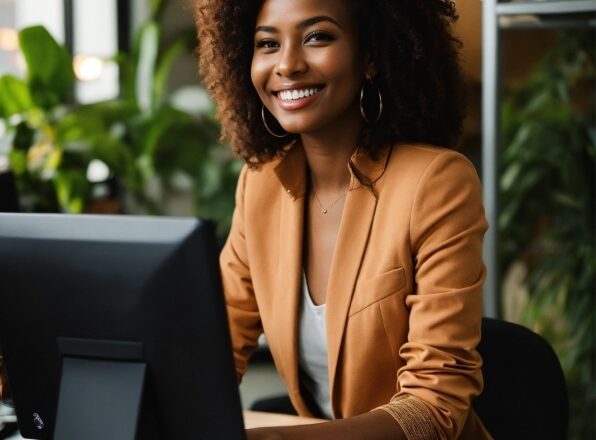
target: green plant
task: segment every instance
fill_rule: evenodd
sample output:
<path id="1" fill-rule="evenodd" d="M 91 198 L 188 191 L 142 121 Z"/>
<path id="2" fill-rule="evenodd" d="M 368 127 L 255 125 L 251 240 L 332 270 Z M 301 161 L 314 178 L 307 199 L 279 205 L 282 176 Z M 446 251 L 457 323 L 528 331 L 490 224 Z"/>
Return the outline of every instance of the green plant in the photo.
<path id="1" fill-rule="evenodd" d="M 523 283 L 529 295 L 518 320 L 543 335 L 552 344 L 560 359 L 567 379 L 571 408 L 570 439 L 594 438 L 596 432 L 594 419 L 596 395 L 595 364 L 595 309 L 596 305 L 595 200 L 596 179 L 595 174 L 596 144 L 595 109 L 595 41 L 593 31 L 576 31 L 562 33 L 556 45 L 540 64 L 525 86 L 507 96 L 503 110 L 503 149 L 500 162 L 500 214 L 499 218 L 500 250 L 500 265 L 504 273 L 514 264 L 523 264 L 526 270 Z"/>
<path id="2" fill-rule="evenodd" d="M 184 32 L 164 48 L 160 41 L 159 15 L 165 6 L 165 1 L 151 1 L 153 16 L 136 31 L 131 53 L 115 55 L 121 71 L 121 94 L 117 99 L 86 105 L 77 105 L 72 102 L 74 79 L 71 55 L 40 26 L 23 29 L 19 34 L 19 42 L 28 67 L 28 75 L 25 80 L 7 75 L 0 77 L 0 121 L 4 126 L 10 149 L 10 165 L 16 177 L 22 207 L 28 211 L 54 211 L 78 213 L 89 209 L 96 195 L 94 184 L 87 179 L 87 169 L 92 161 L 99 160 L 107 165 L 111 173 L 111 179 L 122 191 L 121 205 L 135 206 L 135 210 L 152 214 L 163 214 L 167 195 L 183 187 L 192 193 L 195 214 L 217 219 L 222 234 L 228 228 L 233 208 L 233 193 L 240 166 L 226 147 L 218 143 L 219 126 L 215 120 L 213 107 L 196 116 L 175 106 L 167 92 L 167 83 L 173 62 L 179 55 L 193 49 L 195 42 L 192 32 Z M 162 191 L 150 190 L 158 186 Z"/>

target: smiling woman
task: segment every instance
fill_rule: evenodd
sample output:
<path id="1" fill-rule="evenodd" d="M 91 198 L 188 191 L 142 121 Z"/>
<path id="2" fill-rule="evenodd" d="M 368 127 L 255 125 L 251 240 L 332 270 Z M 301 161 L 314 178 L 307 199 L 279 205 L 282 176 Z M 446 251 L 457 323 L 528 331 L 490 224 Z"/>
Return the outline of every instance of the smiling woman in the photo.
<path id="1" fill-rule="evenodd" d="M 229 138 L 236 153 L 246 162 L 238 183 L 233 225 L 220 260 L 237 372 L 240 381 L 261 333 L 265 333 L 277 367 L 298 414 L 328 418 L 331 422 L 300 427 L 249 429 L 248 439 L 450 439 L 481 440 L 490 438 L 470 404 L 482 390 L 481 360 L 476 350 L 480 337 L 483 280 L 482 241 L 486 228 L 479 179 L 472 165 L 461 155 L 445 148 L 455 145 L 464 115 L 457 40 L 451 34 L 456 15 L 454 4 L 446 0 L 375 0 L 267 0 L 244 2 L 233 0 L 196 0 L 200 66 L 206 84 L 216 100 L 224 137 Z"/>
<path id="2" fill-rule="evenodd" d="M 374 59 L 378 72 L 374 82 L 384 97 L 385 111 L 379 124 L 364 127 L 360 134 L 361 144 L 374 154 L 386 146 L 401 141 L 416 141 L 445 146 L 454 146 L 460 134 L 464 113 L 463 87 L 458 52 L 460 44 L 452 35 L 451 23 L 457 18 L 453 2 L 437 0 L 421 2 L 383 0 L 375 2 L 375 7 L 363 0 L 345 0 L 345 4 L 358 29 L 359 46 Z M 199 48 L 202 74 L 206 85 L 219 105 L 219 118 L 222 123 L 223 135 L 231 141 L 236 152 L 247 161 L 255 164 L 267 162 L 281 152 L 291 136 L 281 140 L 272 138 L 263 125 L 261 118 L 261 102 L 252 84 L 250 70 L 255 40 L 255 24 L 263 1 L 240 2 L 212 0 L 197 0 L 196 15 L 199 33 Z"/>

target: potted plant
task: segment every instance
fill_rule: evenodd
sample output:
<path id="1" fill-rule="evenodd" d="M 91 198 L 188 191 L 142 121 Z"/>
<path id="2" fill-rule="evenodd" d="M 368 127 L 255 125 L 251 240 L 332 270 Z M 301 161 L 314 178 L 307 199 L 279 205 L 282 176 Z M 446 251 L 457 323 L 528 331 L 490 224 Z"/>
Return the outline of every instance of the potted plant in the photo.
<path id="1" fill-rule="evenodd" d="M 562 33 L 554 46 L 523 88 L 508 95 L 503 108 L 503 148 L 500 161 L 500 211 L 498 228 L 500 237 L 500 265 L 510 282 L 517 275 L 518 283 L 504 283 L 510 287 L 504 290 L 505 318 L 522 323 L 545 337 L 557 352 L 567 379 L 571 408 L 570 438 L 577 439 L 593 438 L 596 430 L 594 419 L 596 396 L 595 357 L 596 259 L 595 242 L 596 141 L 595 110 L 595 44 L 593 31 L 577 30 Z"/>
<path id="2" fill-rule="evenodd" d="M 161 43 L 158 16 L 164 2 L 153 2 L 153 16 L 136 31 L 131 54 L 116 54 L 112 60 L 119 63 L 121 74 L 121 94 L 117 99 L 80 106 L 73 102 L 74 78 L 71 55 L 41 26 L 23 29 L 19 34 L 20 47 L 27 65 L 27 79 L 22 79 L 9 75 L 0 76 L 0 124 L 4 125 L 4 142 L 8 142 L 10 167 L 15 176 L 22 208 L 27 211 L 62 212 L 78 213 L 98 210 L 98 201 L 103 201 L 103 212 L 139 212 L 164 215 L 168 194 L 184 189 L 192 196 L 194 214 L 211 217 L 218 221 L 222 234 L 228 228 L 233 208 L 233 193 L 240 165 L 232 156 L 229 149 L 218 143 L 219 127 L 215 120 L 212 106 L 198 115 L 177 107 L 170 98 L 166 85 L 173 61 L 194 44 L 184 33 L 165 48 Z M 99 166 L 104 170 L 104 181 L 94 182 L 89 174 Z"/>

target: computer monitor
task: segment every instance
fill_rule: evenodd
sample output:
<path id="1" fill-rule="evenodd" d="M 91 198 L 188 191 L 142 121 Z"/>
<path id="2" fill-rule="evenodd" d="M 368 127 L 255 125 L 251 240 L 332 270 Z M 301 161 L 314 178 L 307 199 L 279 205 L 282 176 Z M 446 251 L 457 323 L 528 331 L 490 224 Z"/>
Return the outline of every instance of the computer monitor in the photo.
<path id="1" fill-rule="evenodd" d="M 25 438 L 102 440 L 163 439 L 245 439 L 243 421 L 219 272 L 213 225 L 205 220 L 116 216 L 89 216 L 34 214 L 0 214 L 0 339 L 21 433 Z"/>
<path id="2" fill-rule="evenodd" d="M 8 171 L 0 171 L 0 212 L 19 212 L 19 206 L 16 185 L 13 174 Z"/>

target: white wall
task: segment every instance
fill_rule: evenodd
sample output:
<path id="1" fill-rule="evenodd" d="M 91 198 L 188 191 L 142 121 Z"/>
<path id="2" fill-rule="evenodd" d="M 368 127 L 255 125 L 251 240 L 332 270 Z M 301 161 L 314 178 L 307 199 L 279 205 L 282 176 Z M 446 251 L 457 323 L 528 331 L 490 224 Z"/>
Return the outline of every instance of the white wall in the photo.
<path id="1" fill-rule="evenodd" d="M 15 2 L 15 24 L 17 29 L 21 29 L 28 26 L 41 24 L 45 26 L 58 42 L 63 43 L 65 38 L 64 31 L 64 7 L 63 0 L 19 0 Z"/>

